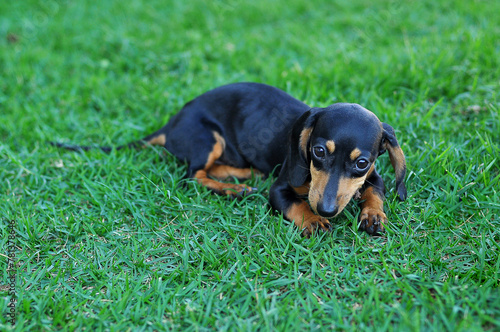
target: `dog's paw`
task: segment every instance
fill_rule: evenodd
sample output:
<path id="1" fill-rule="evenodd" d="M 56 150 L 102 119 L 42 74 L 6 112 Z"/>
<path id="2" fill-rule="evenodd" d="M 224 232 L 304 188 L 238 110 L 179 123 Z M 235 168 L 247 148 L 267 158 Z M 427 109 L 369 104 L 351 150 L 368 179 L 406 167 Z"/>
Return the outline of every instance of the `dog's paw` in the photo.
<path id="1" fill-rule="evenodd" d="M 244 197 L 249 195 L 255 191 L 257 190 L 257 188 L 251 187 L 245 184 L 227 184 L 228 187 L 224 189 L 224 194 L 234 197 Z"/>
<path id="2" fill-rule="evenodd" d="M 315 217 L 310 219 L 304 222 L 304 228 L 302 232 L 302 235 L 308 238 L 315 233 L 320 229 L 323 231 L 327 232 L 331 231 L 331 224 L 326 218 L 318 216 L 313 216 Z"/>
<path id="3" fill-rule="evenodd" d="M 376 235 L 385 232 L 384 224 L 387 223 L 387 218 L 385 214 L 382 210 L 368 207 L 367 207 L 362 210 L 359 218 L 360 224 L 359 229 L 363 230 L 372 235 Z"/>

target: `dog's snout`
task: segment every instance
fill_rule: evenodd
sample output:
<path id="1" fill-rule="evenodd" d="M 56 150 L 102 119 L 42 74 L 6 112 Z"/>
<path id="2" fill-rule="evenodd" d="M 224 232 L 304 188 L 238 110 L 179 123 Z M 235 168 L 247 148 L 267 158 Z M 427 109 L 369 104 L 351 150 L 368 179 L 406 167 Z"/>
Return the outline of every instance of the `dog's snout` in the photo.
<path id="1" fill-rule="evenodd" d="M 329 205 L 321 203 L 317 205 L 317 212 L 320 216 L 328 218 L 333 217 L 338 213 L 338 206 L 334 205 Z"/>

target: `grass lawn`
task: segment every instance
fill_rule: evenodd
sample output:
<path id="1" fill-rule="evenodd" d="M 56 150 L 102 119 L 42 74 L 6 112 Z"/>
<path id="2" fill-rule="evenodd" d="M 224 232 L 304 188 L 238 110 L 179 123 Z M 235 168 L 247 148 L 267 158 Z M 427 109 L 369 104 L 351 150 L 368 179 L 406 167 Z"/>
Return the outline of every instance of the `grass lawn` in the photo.
<path id="1" fill-rule="evenodd" d="M 341 1 L 200 1 L 112 1 L 27 0 L 0 2 L 0 331 L 102 330 L 117 331 L 187 330 L 276 331 L 342 330 L 449 331 L 500 330 L 500 99 L 500 1 Z M 376 238 L 357 230 L 358 205 L 352 202 L 333 222 L 333 232 L 305 240 L 294 226 L 271 211 L 266 202 L 273 178 L 251 180 L 248 184 L 260 188 L 256 194 L 238 201 L 216 196 L 184 177 L 186 167 L 159 148 L 130 151 L 74 153 L 53 148 L 47 141 L 102 145 L 120 144 L 143 137 L 160 127 L 190 99 L 216 86 L 237 81 L 255 81 L 277 86 L 312 106 L 326 106 L 335 102 L 357 102 L 394 127 L 408 162 L 408 200 L 399 203 L 394 190 L 394 173 L 385 154 L 377 164 L 387 187 L 386 212 L 390 221 L 386 235 Z M 16 325 L 12 326 L 7 315 L 11 298 L 16 300 Z M 14 254 L 15 269 L 8 269 L 8 254 Z M 9 276 L 15 275 L 15 289 L 9 287 Z M 10 230 L 15 234 L 12 247 L 7 240 Z"/>

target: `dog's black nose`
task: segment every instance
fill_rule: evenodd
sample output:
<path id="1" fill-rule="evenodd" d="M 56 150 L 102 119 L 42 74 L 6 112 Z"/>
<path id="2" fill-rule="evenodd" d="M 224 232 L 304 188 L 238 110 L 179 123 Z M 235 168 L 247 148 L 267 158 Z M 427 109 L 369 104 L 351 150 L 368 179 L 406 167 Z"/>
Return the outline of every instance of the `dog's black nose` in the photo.
<path id="1" fill-rule="evenodd" d="M 317 208 L 317 212 L 320 216 L 328 218 L 336 215 L 338 211 L 338 207 L 333 205 L 327 206 L 322 205 L 324 204 L 318 204 Z"/>

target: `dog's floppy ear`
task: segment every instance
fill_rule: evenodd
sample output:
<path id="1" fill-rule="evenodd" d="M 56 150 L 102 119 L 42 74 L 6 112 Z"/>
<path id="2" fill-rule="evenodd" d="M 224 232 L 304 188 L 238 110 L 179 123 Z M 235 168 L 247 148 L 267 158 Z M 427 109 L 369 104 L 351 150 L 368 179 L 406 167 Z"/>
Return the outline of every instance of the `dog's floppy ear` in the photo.
<path id="1" fill-rule="evenodd" d="M 396 189 L 400 200 L 405 200 L 407 196 L 407 190 L 404 183 L 404 180 L 406 172 L 406 163 L 404 154 L 398 143 L 396 138 L 394 129 L 390 125 L 383 123 L 383 133 L 380 148 L 380 154 L 384 153 L 387 150 L 389 153 L 390 160 L 396 174 Z"/>
<path id="2" fill-rule="evenodd" d="M 310 159 L 309 142 L 316 120 L 318 109 L 310 109 L 299 117 L 294 123 L 290 135 L 290 144 L 288 145 L 287 162 L 288 180 L 291 185 L 295 187 L 303 185 L 310 173 Z"/>

